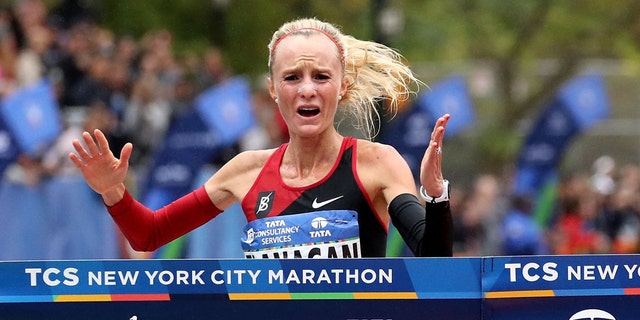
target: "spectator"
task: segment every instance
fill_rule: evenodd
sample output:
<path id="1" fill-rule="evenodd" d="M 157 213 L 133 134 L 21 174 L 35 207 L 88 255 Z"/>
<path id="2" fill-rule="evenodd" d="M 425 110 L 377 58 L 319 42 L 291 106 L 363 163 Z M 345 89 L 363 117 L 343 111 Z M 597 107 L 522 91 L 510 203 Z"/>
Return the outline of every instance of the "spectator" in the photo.
<path id="1" fill-rule="evenodd" d="M 535 255 L 547 253 L 542 232 L 531 215 L 532 211 L 532 207 L 530 199 L 525 196 L 516 195 L 512 197 L 511 207 L 505 216 L 502 225 L 502 253 L 506 255 Z"/>

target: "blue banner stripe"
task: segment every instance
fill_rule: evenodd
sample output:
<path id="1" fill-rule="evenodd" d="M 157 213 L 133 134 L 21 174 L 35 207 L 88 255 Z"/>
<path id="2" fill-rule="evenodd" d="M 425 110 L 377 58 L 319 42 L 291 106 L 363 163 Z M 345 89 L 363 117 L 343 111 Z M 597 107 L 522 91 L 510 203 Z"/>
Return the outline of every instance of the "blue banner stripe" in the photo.
<path id="1" fill-rule="evenodd" d="M 0 303 L 27 303 L 50 302 L 54 302 L 54 297 L 50 295 L 18 295 L 8 296 L 0 295 Z"/>
<path id="2" fill-rule="evenodd" d="M 617 289 L 568 289 L 554 290 L 555 296 L 622 296 L 626 295 L 624 289 L 619 288 Z"/>

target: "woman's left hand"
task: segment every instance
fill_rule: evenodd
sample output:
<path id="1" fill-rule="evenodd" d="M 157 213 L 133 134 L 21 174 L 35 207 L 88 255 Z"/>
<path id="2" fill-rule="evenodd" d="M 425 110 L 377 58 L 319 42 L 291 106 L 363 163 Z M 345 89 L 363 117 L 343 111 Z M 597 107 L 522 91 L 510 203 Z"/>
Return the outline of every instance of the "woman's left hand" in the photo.
<path id="1" fill-rule="evenodd" d="M 445 114 L 437 120 L 431 135 L 429 146 L 426 150 L 421 163 L 420 176 L 420 182 L 429 196 L 436 198 L 442 195 L 443 191 L 443 178 L 441 166 L 442 160 L 443 140 L 446 126 L 450 116 L 449 114 Z"/>

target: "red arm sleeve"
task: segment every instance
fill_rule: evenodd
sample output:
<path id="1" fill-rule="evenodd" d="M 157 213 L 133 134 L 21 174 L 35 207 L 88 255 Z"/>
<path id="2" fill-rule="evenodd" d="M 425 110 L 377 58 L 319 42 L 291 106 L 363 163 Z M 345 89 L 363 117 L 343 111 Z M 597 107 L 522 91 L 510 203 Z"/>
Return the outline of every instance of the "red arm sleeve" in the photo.
<path id="1" fill-rule="evenodd" d="M 108 211 L 133 248 L 138 251 L 153 251 L 202 225 L 215 217 L 222 211 L 215 206 L 210 199 L 203 185 L 198 189 L 180 198 L 155 212 L 134 199 L 127 190 L 122 200 L 113 206 L 107 206 Z"/>

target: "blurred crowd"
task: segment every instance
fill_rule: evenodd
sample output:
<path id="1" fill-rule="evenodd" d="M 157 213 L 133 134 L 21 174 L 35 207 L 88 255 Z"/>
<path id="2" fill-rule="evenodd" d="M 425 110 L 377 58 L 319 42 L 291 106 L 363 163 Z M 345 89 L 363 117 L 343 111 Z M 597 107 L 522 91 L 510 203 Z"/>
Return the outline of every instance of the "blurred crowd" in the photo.
<path id="1" fill-rule="evenodd" d="M 79 6 L 77 1 L 64 1 L 56 8 L 48 9 L 41 0 L 20 0 L 9 6 L 0 7 L 0 97 L 5 97 L 20 88 L 34 84 L 44 78 L 53 83 L 65 128 L 55 142 L 38 157 L 23 155 L 4 172 L 2 182 L 36 187 L 44 179 L 61 176 L 79 176 L 77 170 L 68 159 L 72 139 L 80 137 L 82 131 L 100 128 L 106 133 L 116 156 L 123 143 L 134 142 L 135 150 L 132 160 L 132 186 L 139 182 L 135 178 L 143 175 L 153 153 L 174 119 L 187 109 L 198 94 L 232 76 L 224 61 L 221 51 L 213 46 L 201 54 L 193 53 L 176 56 L 173 49 L 173 34 L 167 30 L 152 30 L 139 39 L 128 36 L 118 36 L 97 24 L 90 9 Z M 558 178 L 555 196 L 544 214 L 540 214 L 540 200 L 509 195 L 509 177 L 479 173 L 473 184 L 468 186 L 454 185 L 452 192 L 452 209 L 455 221 L 454 252 L 459 256 L 614 253 L 636 253 L 640 251 L 640 168 L 636 165 L 618 165 L 612 157 L 604 156 L 594 163 L 593 172 L 576 173 Z M 219 165 L 241 150 L 272 147 L 287 141 L 286 129 L 265 87 L 264 79 L 257 79 L 254 88 L 254 109 L 259 126 L 234 146 L 210 162 Z"/>
<path id="2" fill-rule="evenodd" d="M 81 6 L 82 1 L 65 1 L 49 11 L 41 0 L 19 0 L 14 4 L 0 9 L 0 96 L 4 97 L 21 88 L 46 79 L 54 86 L 57 101 L 64 121 L 65 131 L 57 142 L 39 159 L 20 158 L 20 166 L 12 172 L 24 179 L 36 181 L 39 175 L 74 171 L 66 157 L 71 150 L 70 139 L 79 137 L 81 131 L 100 128 L 108 135 L 113 150 L 117 152 L 125 142 L 133 142 L 136 149 L 131 162 L 134 168 L 144 168 L 153 152 L 162 140 L 172 121 L 192 105 L 193 99 L 205 90 L 226 80 L 231 75 L 224 63 L 222 54 L 218 48 L 210 47 L 203 53 L 189 53 L 179 57 L 174 54 L 172 33 L 167 30 L 151 30 L 139 39 L 128 36 L 118 36 L 97 24 L 91 8 Z M 286 131 L 264 85 L 256 85 L 254 104 L 265 138 L 252 135 L 253 140 L 246 142 L 252 148 L 276 145 L 285 140 Z"/>
<path id="3" fill-rule="evenodd" d="M 619 165 L 611 156 L 603 155 L 595 161 L 591 172 L 576 172 L 560 176 L 555 183 L 551 193 L 537 198 L 509 194 L 510 179 L 491 175 L 480 175 L 469 189 L 458 188 L 452 192 L 455 232 L 454 251 L 462 256 L 557 254 L 629 254 L 640 253 L 640 166 L 633 164 Z"/>

